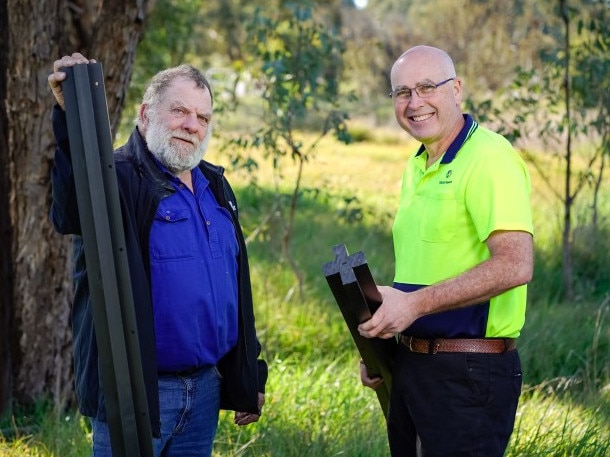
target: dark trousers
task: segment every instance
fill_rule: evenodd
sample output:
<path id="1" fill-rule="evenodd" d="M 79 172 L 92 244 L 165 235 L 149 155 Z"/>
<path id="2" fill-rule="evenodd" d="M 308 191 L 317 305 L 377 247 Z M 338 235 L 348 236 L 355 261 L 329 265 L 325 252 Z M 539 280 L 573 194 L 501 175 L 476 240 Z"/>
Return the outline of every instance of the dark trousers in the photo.
<path id="1" fill-rule="evenodd" d="M 388 436 L 392 457 L 417 457 L 417 437 L 421 442 L 421 457 L 502 457 L 513 429 L 522 383 L 522 374 L 519 356 L 516 350 L 500 354 L 447 353 L 427 354 L 411 353 L 404 345 L 400 345 L 395 363 L 388 419 Z"/>

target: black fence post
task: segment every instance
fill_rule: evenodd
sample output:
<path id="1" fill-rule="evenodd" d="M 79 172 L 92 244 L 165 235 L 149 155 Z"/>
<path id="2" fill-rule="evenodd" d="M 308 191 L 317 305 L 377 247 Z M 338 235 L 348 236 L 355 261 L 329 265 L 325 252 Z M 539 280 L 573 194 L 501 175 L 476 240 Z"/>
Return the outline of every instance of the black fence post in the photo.
<path id="1" fill-rule="evenodd" d="M 105 398 L 113 457 L 153 457 L 151 427 L 141 362 L 138 336 L 121 213 L 103 76 L 101 63 L 89 63 L 61 69 L 68 75 L 62 86 L 65 101 L 68 131 L 77 197 L 92 305 L 92 311 L 100 361 L 100 375 Z"/>
<path id="2" fill-rule="evenodd" d="M 349 255 L 344 244 L 333 246 L 334 260 L 324 264 L 322 268 L 330 288 L 337 303 L 363 361 L 366 365 L 369 376 L 382 378 L 383 382 L 375 391 L 386 419 L 387 415 L 392 381 L 392 366 L 397 345 L 397 339 L 366 338 L 360 335 L 357 329 L 359 324 L 371 318 L 381 303 L 381 298 L 363 253 L 359 252 Z"/>

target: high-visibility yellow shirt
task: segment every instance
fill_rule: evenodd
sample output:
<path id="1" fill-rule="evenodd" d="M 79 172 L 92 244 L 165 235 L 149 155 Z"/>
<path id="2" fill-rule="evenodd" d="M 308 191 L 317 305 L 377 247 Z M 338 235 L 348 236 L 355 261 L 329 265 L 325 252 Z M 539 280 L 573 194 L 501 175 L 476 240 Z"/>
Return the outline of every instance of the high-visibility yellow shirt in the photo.
<path id="1" fill-rule="evenodd" d="M 493 231 L 522 231 L 533 233 L 530 199 L 531 185 L 530 177 L 524 161 L 504 137 L 480 126 L 469 115 L 465 115 L 465 124 L 461 132 L 439 161 L 426 168 L 427 155 L 423 146 L 408 160 L 403 179 L 400 203 L 393 226 L 396 263 L 394 280 L 396 288 L 409 291 L 456 276 L 489 258 L 490 254 L 485 241 Z M 403 333 L 423 337 L 517 337 L 524 323 L 526 304 L 526 284 L 507 291 L 485 303 L 422 317 Z"/>

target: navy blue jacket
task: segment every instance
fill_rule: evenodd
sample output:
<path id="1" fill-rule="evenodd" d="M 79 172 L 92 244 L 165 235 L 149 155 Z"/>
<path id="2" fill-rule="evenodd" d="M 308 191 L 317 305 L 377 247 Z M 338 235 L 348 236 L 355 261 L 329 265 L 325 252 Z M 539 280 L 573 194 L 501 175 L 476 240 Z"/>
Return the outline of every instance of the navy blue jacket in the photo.
<path id="1" fill-rule="evenodd" d="M 153 435 L 159 436 L 159 407 L 154 325 L 150 287 L 149 244 L 150 229 L 159 201 L 174 192 L 173 186 L 155 164 L 139 131 L 135 128 L 127 143 L 115 151 L 115 161 L 119 194 L 140 345 L 142 362 Z M 75 389 L 80 411 L 84 415 L 104 420 L 106 416 L 98 369 L 98 355 L 91 310 L 91 304 L 71 160 L 65 113 L 56 105 L 53 111 L 53 126 L 57 144 L 52 175 L 52 199 L 50 215 L 53 225 L 60 234 L 73 234 L 73 252 L 74 296 L 72 310 L 72 319 Z M 244 237 L 238 219 L 238 211 L 234 193 L 223 174 L 223 168 L 202 161 L 199 165 L 220 205 L 228 210 L 232 217 L 240 249 L 239 262 L 239 283 L 238 340 L 236 346 L 217 364 L 222 377 L 221 409 L 258 413 L 258 392 L 264 393 L 267 376 L 267 364 L 262 360 L 257 360 L 261 349 L 256 335 L 248 261 Z"/>

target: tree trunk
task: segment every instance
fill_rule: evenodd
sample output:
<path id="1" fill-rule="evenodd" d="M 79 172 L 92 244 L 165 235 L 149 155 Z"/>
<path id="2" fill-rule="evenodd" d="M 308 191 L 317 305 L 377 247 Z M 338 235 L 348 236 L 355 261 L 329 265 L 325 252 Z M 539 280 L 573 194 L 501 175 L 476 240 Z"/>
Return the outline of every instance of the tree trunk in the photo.
<path id="1" fill-rule="evenodd" d="M 8 35 L 6 81 L 0 89 L 7 94 L 7 119 L 0 118 L 0 142 L 8 140 L 8 162 L 0 155 L 0 176 L 9 169 L 8 199 L 2 191 L 2 198 L 9 202 L 10 225 L 4 226 L 4 215 L 0 213 L 1 242 L 10 248 L 10 259 L 0 267 L 3 284 L 0 299 L 0 330 L 9 329 L 8 337 L 0 334 L 0 369 L 11 377 L 6 381 L 0 380 L 0 412 L 6 411 L 10 404 L 3 390 L 9 382 L 13 397 L 19 402 L 28 403 L 42 396 L 51 397 L 59 408 L 72 398 L 72 371 L 70 319 L 70 307 L 72 292 L 70 257 L 70 238 L 56 235 L 49 221 L 50 181 L 54 147 L 50 118 L 50 112 L 54 101 L 47 84 L 47 76 L 52 71 L 54 59 L 77 51 L 102 63 L 106 81 L 110 122 L 114 132 L 119 122 L 131 73 L 137 44 L 143 30 L 147 0 L 66 1 L 58 0 L 8 0 Z M 7 352 L 2 350 L 5 339 L 9 344 Z M 4 281 L 12 275 L 13 279 L 4 286 Z M 12 284 L 12 297 L 6 297 Z"/>
<path id="2" fill-rule="evenodd" d="M 9 211 L 9 162 L 6 108 L 6 73 L 0 70 L 0 253 L 0 372 L 0 415 L 6 409 L 11 393 L 10 327 L 13 297 L 12 278 L 12 232 Z M 8 43 L 8 14 L 6 2 L 0 2 L 0 43 Z M 8 56 L 7 47 L 3 45 L 0 49 L 0 68 L 7 68 Z"/>
<path id="3" fill-rule="evenodd" d="M 563 83 L 565 108 L 566 113 L 565 115 L 567 128 L 566 130 L 567 134 L 565 158 L 566 168 L 565 174 L 564 209 L 564 225 L 562 239 L 562 271 L 565 287 L 565 297 L 570 302 L 574 297 L 573 262 L 573 252 L 572 211 L 575 194 L 572 193 L 571 185 L 572 177 L 572 149 L 571 144 L 572 136 L 571 113 L 571 93 L 570 70 L 571 47 L 570 36 L 570 13 L 568 7 L 567 0 L 560 0 L 559 5 L 565 29 L 564 47 L 565 57 L 564 84 Z"/>

